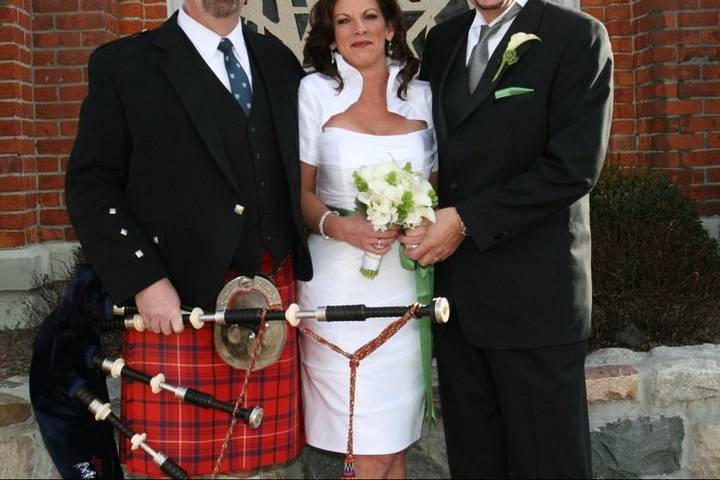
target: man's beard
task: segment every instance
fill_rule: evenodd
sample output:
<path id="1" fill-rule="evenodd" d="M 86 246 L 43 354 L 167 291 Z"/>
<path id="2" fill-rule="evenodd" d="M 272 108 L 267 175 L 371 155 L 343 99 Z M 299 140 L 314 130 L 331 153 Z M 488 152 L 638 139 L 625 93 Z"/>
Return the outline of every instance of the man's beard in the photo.
<path id="1" fill-rule="evenodd" d="M 203 0 L 202 3 L 204 10 L 215 18 L 226 18 L 236 13 L 241 8 L 241 0 Z"/>
<path id="2" fill-rule="evenodd" d="M 505 7 L 509 6 L 512 2 L 507 0 L 498 0 L 484 5 L 479 2 L 481 1 L 474 1 L 475 5 L 481 10 L 496 10 Z"/>

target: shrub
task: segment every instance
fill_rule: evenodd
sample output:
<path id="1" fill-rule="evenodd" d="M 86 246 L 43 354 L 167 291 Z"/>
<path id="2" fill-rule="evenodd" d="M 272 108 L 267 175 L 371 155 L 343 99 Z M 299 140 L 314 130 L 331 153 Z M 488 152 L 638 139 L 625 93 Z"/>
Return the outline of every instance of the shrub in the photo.
<path id="1" fill-rule="evenodd" d="M 678 345 L 720 341 L 720 255 L 717 241 L 711 238 L 701 224 L 693 202 L 682 195 L 677 187 L 671 184 L 663 173 L 644 169 L 621 169 L 608 167 L 591 196 L 591 221 L 593 236 L 592 257 L 594 298 L 592 349 L 618 345 L 618 333 L 636 330 L 644 341 L 622 344 L 650 349 L 657 345 Z"/>

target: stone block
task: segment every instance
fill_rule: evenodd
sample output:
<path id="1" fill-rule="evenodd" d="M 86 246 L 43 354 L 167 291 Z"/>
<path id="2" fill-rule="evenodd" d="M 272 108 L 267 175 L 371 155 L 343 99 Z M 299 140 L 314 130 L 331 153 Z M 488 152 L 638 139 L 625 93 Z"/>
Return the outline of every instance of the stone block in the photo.
<path id="1" fill-rule="evenodd" d="M 0 472 L 0 478 L 11 479 L 18 478 L 33 478 L 33 466 L 34 444 L 31 436 L 27 435 L 7 437 L 3 435 L 0 439 Z"/>
<path id="2" fill-rule="evenodd" d="M 594 478 L 636 478 L 646 476 L 666 475 L 679 471 L 682 452 L 682 444 L 684 436 L 684 426 L 681 417 L 661 417 L 657 418 L 642 417 L 631 420 L 624 420 L 606 424 L 598 430 L 591 432 L 591 443 Z"/>
<path id="3" fill-rule="evenodd" d="M 622 348 L 607 348 L 605 349 L 596 350 L 586 357 L 585 363 L 586 367 L 593 367 L 605 365 L 614 365 L 631 364 L 635 365 L 644 361 L 647 356 L 647 353 L 634 351 Z"/>
<path id="4" fill-rule="evenodd" d="M 717 360 L 689 358 L 663 362 L 653 365 L 657 373 L 654 394 L 654 402 L 656 406 L 665 407 L 676 403 L 711 398 L 720 398 L 720 366 Z"/>
<path id="5" fill-rule="evenodd" d="M 690 473 L 696 478 L 720 478 L 720 424 L 711 424 L 699 425 L 696 430 L 692 443 L 692 457 L 690 461 Z"/>
<path id="6" fill-rule="evenodd" d="M 27 420 L 32 415 L 31 406 L 27 401 L 12 395 L 0 393 L 0 427 L 21 423 Z"/>
<path id="7" fill-rule="evenodd" d="M 593 403 L 603 403 L 612 401 L 627 400 L 633 400 L 637 398 L 638 394 L 638 375 L 636 370 L 630 365 L 606 365 L 598 367 L 591 367 L 586 369 L 586 383 L 588 402 Z"/>

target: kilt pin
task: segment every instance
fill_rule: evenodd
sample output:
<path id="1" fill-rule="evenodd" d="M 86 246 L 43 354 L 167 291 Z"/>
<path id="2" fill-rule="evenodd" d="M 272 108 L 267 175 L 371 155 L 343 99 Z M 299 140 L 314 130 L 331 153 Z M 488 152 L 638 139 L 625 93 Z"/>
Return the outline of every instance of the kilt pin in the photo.
<path id="1" fill-rule="evenodd" d="M 296 458 L 304 442 L 300 390 L 299 361 L 296 329 L 289 327 L 286 345 L 277 362 L 251 374 L 244 406 L 258 405 L 264 409 L 264 419 L 259 429 L 251 429 L 241 422 L 236 425 L 231 442 L 225 453 L 220 473 L 237 472 L 286 462 Z M 230 416 L 212 409 L 205 409 L 180 402 L 169 392 L 155 396 L 145 384 L 129 381 L 122 384 L 122 417 L 133 430 L 145 432 L 172 458 L 192 476 L 208 476 L 212 472 L 230 423 Z M 232 367 L 220 358 L 214 347 L 213 327 L 211 323 L 198 330 L 188 327 L 180 334 L 168 336 L 127 331 L 123 345 L 123 356 L 130 367 L 150 372 L 163 372 L 170 383 L 186 385 L 210 394 L 223 401 L 234 404 L 240 393 L 246 372 Z M 271 255 L 265 250 L 261 264 L 261 271 L 270 276 L 280 293 L 284 309 L 295 300 L 295 276 L 291 257 L 287 257 L 280 267 L 273 270 Z M 158 476 L 164 475 L 147 455 L 140 451 L 131 451 L 127 441 L 121 441 L 121 458 L 130 472 Z M 235 275 L 229 271 L 225 281 L 231 280 Z"/>

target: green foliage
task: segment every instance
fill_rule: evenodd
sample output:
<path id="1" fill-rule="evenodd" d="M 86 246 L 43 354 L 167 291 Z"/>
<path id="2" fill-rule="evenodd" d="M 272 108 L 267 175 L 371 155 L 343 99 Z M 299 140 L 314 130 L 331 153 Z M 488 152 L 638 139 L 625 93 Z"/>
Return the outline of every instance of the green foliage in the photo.
<path id="1" fill-rule="evenodd" d="M 359 192 L 367 192 L 369 188 L 368 183 L 359 175 L 357 171 L 353 172 L 353 180 L 356 187 Z"/>
<path id="2" fill-rule="evenodd" d="M 615 336 L 633 324 L 649 338 L 644 346 L 689 344 L 720 341 L 720 257 L 717 241 L 711 238 L 701 224 L 693 202 L 682 195 L 677 187 L 671 184 L 663 173 L 652 170 L 607 168 L 591 197 L 591 221 L 593 236 L 593 330 L 592 347 L 617 346 Z"/>
<path id="3" fill-rule="evenodd" d="M 407 191 L 402 194 L 401 201 L 397 208 L 398 214 L 398 224 L 403 224 L 406 220 L 409 213 L 415 209 L 415 203 L 413 199 L 413 195 L 411 191 Z"/>

